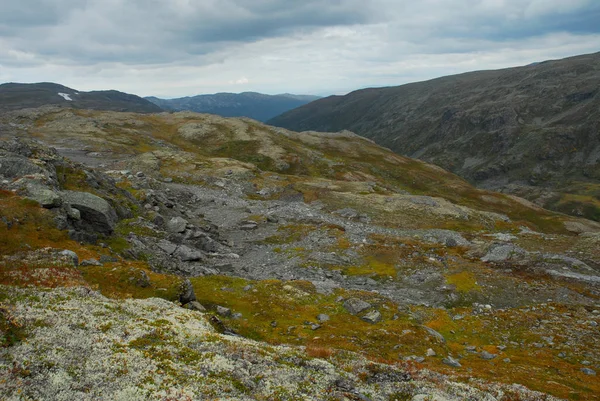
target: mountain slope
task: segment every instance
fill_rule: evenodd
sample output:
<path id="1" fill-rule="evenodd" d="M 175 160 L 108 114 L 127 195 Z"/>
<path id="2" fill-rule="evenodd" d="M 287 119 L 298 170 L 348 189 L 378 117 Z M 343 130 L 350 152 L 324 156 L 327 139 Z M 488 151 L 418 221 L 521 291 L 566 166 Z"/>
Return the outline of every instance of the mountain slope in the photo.
<path id="1" fill-rule="evenodd" d="M 58 105 L 71 108 L 139 112 L 145 113 L 162 112 L 161 108 L 138 96 L 113 90 L 82 92 L 54 83 L 34 83 L 30 84 L 14 83 L 0 84 L 0 111 L 7 111 L 28 108 L 33 108 L 48 105 Z"/>
<path id="2" fill-rule="evenodd" d="M 226 117 L 248 117 L 260 121 L 265 121 L 284 112 L 301 106 L 319 98 L 318 96 L 285 94 L 275 95 L 268 95 L 252 92 L 237 93 L 221 93 L 206 95 L 202 95 L 172 99 L 162 99 L 154 97 L 147 97 L 146 99 L 166 110 L 179 111 L 192 111 L 220 115 Z"/>
<path id="3" fill-rule="evenodd" d="M 344 96 L 334 96 L 319 100 L 271 119 L 268 123 L 296 130 L 334 131 L 349 129 L 399 153 L 432 162 L 458 174 L 481 187 L 503 190 L 524 196 L 544 206 L 572 214 L 600 220 L 600 53 L 596 53 L 516 68 L 468 73 L 394 87 L 359 90 Z"/>
<path id="4" fill-rule="evenodd" d="M 0 113 L 0 384 L 11 397 L 98 399 L 203 399 L 227 394 L 228 399 L 325 399 L 416 400 L 429 399 L 556 400 L 523 387 L 566 399 L 594 400 L 600 386 L 592 377 L 600 368 L 597 302 L 600 296 L 600 223 L 547 211 L 517 197 L 475 188 L 461 178 L 438 167 L 394 153 L 354 133 L 292 132 L 245 118 L 229 118 L 188 112 L 144 114 L 45 107 Z"/>

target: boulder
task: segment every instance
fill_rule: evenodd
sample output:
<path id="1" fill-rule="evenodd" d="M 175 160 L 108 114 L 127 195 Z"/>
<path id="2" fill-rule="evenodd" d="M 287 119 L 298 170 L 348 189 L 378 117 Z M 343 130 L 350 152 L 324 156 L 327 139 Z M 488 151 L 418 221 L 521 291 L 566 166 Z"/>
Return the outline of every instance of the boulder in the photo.
<path id="1" fill-rule="evenodd" d="M 382 317 L 381 313 L 377 310 L 373 310 L 368 312 L 368 313 L 361 317 L 362 320 L 372 324 L 375 324 L 381 321 Z"/>
<path id="2" fill-rule="evenodd" d="M 52 190 L 47 187 L 35 182 L 31 182 L 26 185 L 27 198 L 31 199 L 39 203 L 42 207 L 47 208 L 53 208 L 61 206 L 62 202 L 62 198 L 57 192 Z"/>
<path id="3" fill-rule="evenodd" d="M 216 306 L 216 313 L 223 317 L 227 317 L 231 316 L 231 310 L 228 308 L 221 306 Z"/>
<path id="4" fill-rule="evenodd" d="M 201 252 L 191 248 L 185 245 L 182 245 L 178 247 L 174 253 L 174 256 L 178 257 L 180 260 L 185 262 L 190 261 L 198 261 L 204 258 Z"/>
<path id="5" fill-rule="evenodd" d="M 166 224 L 166 228 L 168 232 L 175 233 L 181 233 L 185 231 L 188 223 L 186 220 L 181 217 L 174 217 L 169 220 Z"/>
<path id="6" fill-rule="evenodd" d="M 81 220 L 89 224 L 93 230 L 103 234 L 112 234 L 118 219 L 116 212 L 106 200 L 88 192 L 68 191 L 63 191 L 61 195 L 63 202 L 72 208 L 76 208 L 80 212 Z"/>
<path id="7" fill-rule="evenodd" d="M 357 298 L 350 298 L 345 301 L 344 300 L 343 306 L 348 312 L 354 315 L 356 315 L 367 309 L 371 308 L 371 304 Z"/>
<path id="8" fill-rule="evenodd" d="M 180 286 L 179 301 L 184 305 L 197 300 L 194 290 L 194 289 L 189 279 L 187 279 L 182 282 Z"/>
<path id="9" fill-rule="evenodd" d="M 497 262 L 516 261 L 523 260 L 527 255 L 527 251 L 519 247 L 512 244 L 494 244 L 488 250 L 487 254 L 480 259 L 484 262 Z"/>
<path id="10" fill-rule="evenodd" d="M 452 367 L 459 367 L 463 366 L 457 360 L 450 356 L 449 356 L 445 358 L 441 361 L 445 364 Z"/>
<path id="11" fill-rule="evenodd" d="M 28 175 L 40 174 L 48 177 L 48 172 L 41 167 L 24 157 L 12 156 L 5 156 L 0 159 L 0 176 L 4 176 L 6 178 L 19 178 Z"/>
<path id="12" fill-rule="evenodd" d="M 79 264 L 79 260 L 78 255 L 74 252 L 70 250 L 64 250 L 59 253 L 59 254 L 66 257 L 71 259 L 73 262 L 74 266 L 78 266 Z"/>

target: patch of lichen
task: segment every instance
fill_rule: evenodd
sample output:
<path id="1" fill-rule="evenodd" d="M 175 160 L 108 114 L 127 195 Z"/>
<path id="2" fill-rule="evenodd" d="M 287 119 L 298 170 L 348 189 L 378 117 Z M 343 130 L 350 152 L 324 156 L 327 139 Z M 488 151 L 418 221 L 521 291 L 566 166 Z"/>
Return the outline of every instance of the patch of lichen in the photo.
<path id="1" fill-rule="evenodd" d="M 8 305 L 0 303 L 0 348 L 3 348 L 13 346 L 23 341 L 26 337 L 26 332 L 23 323 L 17 320 L 13 315 L 12 308 Z"/>

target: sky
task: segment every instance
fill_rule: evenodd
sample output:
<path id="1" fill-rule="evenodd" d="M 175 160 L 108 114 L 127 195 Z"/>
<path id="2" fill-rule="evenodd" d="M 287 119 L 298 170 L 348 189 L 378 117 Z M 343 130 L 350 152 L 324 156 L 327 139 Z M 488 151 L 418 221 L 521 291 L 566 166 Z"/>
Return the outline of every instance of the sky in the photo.
<path id="1" fill-rule="evenodd" d="M 474 70 L 503 68 L 600 51 L 600 0 L 217 0 L 0 0 L 0 82 L 57 82 L 78 90 L 114 89 L 145 96 L 155 96 L 168 98 L 208 93 L 254 91 L 271 94 L 286 93 L 325 95 L 346 93 L 359 88 L 396 85 Z"/>

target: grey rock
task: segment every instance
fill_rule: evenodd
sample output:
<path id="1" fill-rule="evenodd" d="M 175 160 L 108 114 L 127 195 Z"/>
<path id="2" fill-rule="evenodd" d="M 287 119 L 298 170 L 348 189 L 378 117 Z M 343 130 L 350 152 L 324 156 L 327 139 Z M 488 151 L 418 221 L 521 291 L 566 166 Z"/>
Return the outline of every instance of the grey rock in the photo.
<path id="1" fill-rule="evenodd" d="M 24 157 L 14 156 L 5 156 L 1 158 L 0 167 L 0 175 L 10 179 L 11 178 L 16 178 L 28 175 L 41 174 L 46 175 L 49 173 L 41 167 Z"/>
<path id="2" fill-rule="evenodd" d="M 137 279 L 136 284 L 139 287 L 143 288 L 147 288 L 151 286 L 150 278 L 146 272 L 142 270 L 140 270 L 140 275 Z"/>
<path id="3" fill-rule="evenodd" d="M 429 348 L 426 352 L 426 356 L 431 357 L 438 355 L 436 353 L 433 349 Z"/>
<path id="4" fill-rule="evenodd" d="M 165 240 L 160 240 L 157 244 L 158 247 L 166 253 L 170 255 L 172 255 L 177 249 L 177 245 L 169 241 Z"/>
<path id="5" fill-rule="evenodd" d="M 188 223 L 186 220 L 181 217 L 174 217 L 169 220 L 166 224 L 166 228 L 168 232 L 175 233 L 181 233 L 185 231 Z"/>
<path id="6" fill-rule="evenodd" d="M 191 310 L 202 312 L 206 312 L 206 308 L 197 301 L 192 301 L 184 305 L 185 308 Z"/>
<path id="7" fill-rule="evenodd" d="M 46 187 L 40 184 L 34 183 L 29 183 L 26 185 L 27 197 L 39 203 L 42 207 L 47 208 L 53 208 L 61 206 L 63 201 L 61 197 L 57 192 Z"/>
<path id="8" fill-rule="evenodd" d="M 376 310 L 373 310 L 368 312 L 368 313 L 361 317 L 361 319 L 369 323 L 374 324 L 380 322 L 382 318 L 382 316 L 380 312 Z"/>
<path id="9" fill-rule="evenodd" d="M 59 253 L 59 254 L 63 256 L 65 256 L 69 258 L 73 261 L 74 266 L 78 266 L 79 264 L 79 260 L 78 255 L 74 252 L 70 250 L 64 250 Z"/>
<path id="10" fill-rule="evenodd" d="M 516 261 L 523 260 L 527 256 L 528 252 L 521 248 L 515 245 L 511 244 L 495 244 L 491 246 L 486 255 L 481 258 L 482 261 L 487 262 L 503 262 L 511 260 Z"/>
<path id="11" fill-rule="evenodd" d="M 118 262 L 119 260 L 118 258 L 113 256 L 107 255 L 101 255 L 99 261 L 99 262 L 103 264 L 106 263 L 111 263 Z"/>
<path id="12" fill-rule="evenodd" d="M 230 309 L 222 306 L 217 305 L 216 308 L 216 313 L 223 317 L 228 317 L 232 314 Z"/>
<path id="13" fill-rule="evenodd" d="M 496 358 L 497 355 L 490 353 L 484 350 L 480 354 L 480 358 L 486 360 L 490 360 Z"/>
<path id="14" fill-rule="evenodd" d="M 420 326 L 427 331 L 429 335 L 430 335 L 440 342 L 443 343 L 445 343 L 445 338 L 438 332 L 426 326 Z"/>
<path id="15" fill-rule="evenodd" d="M 102 266 L 103 264 L 97 260 L 95 259 L 88 259 L 81 261 L 80 265 L 83 266 Z"/>
<path id="16" fill-rule="evenodd" d="M 176 250 L 173 255 L 177 257 L 183 261 L 198 261 L 203 259 L 203 254 L 200 252 L 189 247 L 185 245 L 180 245 Z"/>
<path id="17" fill-rule="evenodd" d="M 356 315 L 367 309 L 371 308 L 372 305 L 367 302 L 364 301 L 357 298 L 350 298 L 345 301 L 344 300 L 343 306 L 348 312 L 354 315 Z"/>
<path id="18" fill-rule="evenodd" d="M 195 294 L 194 289 L 189 279 L 186 279 L 181 283 L 180 288 L 179 299 L 180 303 L 184 305 L 197 299 Z"/>
<path id="19" fill-rule="evenodd" d="M 317 320 L 322 323 L 330 320 L 330 316 L 326 314 L 320 314 L 317 316 Z"/>
<path id="20" fill-rule="evenodd" d="M 81 221 L 81 212 L 77 209 L 66 205 L 65 209 L 68 217 L 73 220 L 79 221 L 80 219 Z"/>
<path id="21" fill-rule="evenodd" d="M 580 368 L 581 372 L 585 373 L 584 374 L 592 376 L 596 376 L 596 372 L 592 369 L 588 368 Z"/>
<path id="22" fill-rule="evenodd" d="M 81 215 L 81 219 L 89 224 L 96 231 L 105 234 L 111 234 L 113 231 L 118 219 L 115 211 L 106 200 L 88 192 L 64 191 L 61 193 L 62 201 L 71 207 L 79 210 Z"/>
<path id="23" fill-rule="evenodd" d="M 463 366 L 459 363 L 459 361 L 450 356 L 449 356 L 445 358 L 441 361 L 445 364 L 452 367 L 459 367 Z"/>

